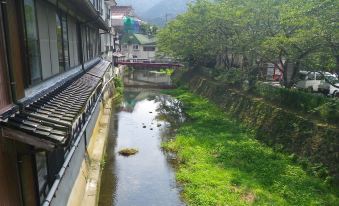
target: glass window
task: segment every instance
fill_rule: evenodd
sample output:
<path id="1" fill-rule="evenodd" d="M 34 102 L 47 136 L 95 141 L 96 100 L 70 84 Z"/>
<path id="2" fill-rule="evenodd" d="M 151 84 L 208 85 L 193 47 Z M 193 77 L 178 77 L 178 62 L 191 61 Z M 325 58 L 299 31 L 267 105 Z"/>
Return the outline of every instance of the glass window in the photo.
<path id="1" fill-rule="evenodd" d="M 338 78 L 334 76 L 332 76 L 326 75 L 325 78 L 332 83 L 337 83 L 338 82 Z"/>
<path id="2" fill-rule="evenodd" d="M 323 75 L 319 74 L 321 73 L 316 73 L 316 80 L 323 80 L 324 79 Z"/>
<path id="3" fill-rule="evenodd" d="M 63 41 L 64 58 L 64 62 L 65 68 L 67 71 L 70 67 L 70 63 L 69 46 L 68 28 L 67 16 L 64 13 L 62 16 L 62 23 Z"/>
<path id="4" fill-rule="evenodd" d="M 70 70 L 70 63 L 69 46 L 68 25 L 67 19 L 67 15 L 61 12 L 61 11 L 56 15 L 57 35 L 57 43 L 58 47 L 59 63 L 60 71 Z"/>
<path id="5" fill-rule="evenodd" d="M 81 35 L 82 45 L 83 57 L 83 61 L 86 62 L 87 60 L 87 47 L 86 49 L 87 45 L 86 31 L 86 27 L 85 26 L 81 26 Z"/>
<path id="6" fill-rule="evenodd" d="M 61 16 L 60 14 L 56 14 L 56 23 L 57 41 L 58 54 L 59 60 L 59 66 L 60 72 L 66 71 L 65 70 L 64 58 L 63 45 L 63 40 L 62 27 L 62 23 Z"/>
<path id="7" fill-rule="evenodd" d="M 155 47 L 145 47 L 144 46 L 143 51 L 155 51 Z"/>
<path id="8" fill-rule="evenodd" d="M 36 161 L 37 179 L 38 181 L 39 191 L 40 203 L 42 203 L 44 201 L 48 194 L 49 189 L 48 185 L 47 160 L 46 153 L 44 152 L 43 152 L 36 153 L 36 157 L 35 155 Z"/>
<path id="9" fill-rule="evenodd" d="M 95 48 L 95 56 L 98 56 L 99 55 L 100 47 L 100 37 L 98 32 L 97 31 L 96 29 L 95 32 L 95 37 L 96 35 L 95 42 L 95 46 L 94 44 Z"/>
<path id="10" fill-rule="evenodd" d="M 38 35 L 37 22 L 35 10 L 36 9 L 34 0 L 24 0 L 24 8 L 26 39 L 27 48 L 27 52 L 30 74 L 30 84 L 34 84 L 41 81 L 42 79 L 41 62 L 40 55 L 39 40 Z"/>
<path id="11" fill-rule="evenodd" d="M 136 50 L 140 49 L 139 48 L 139 45 L 135 44 L 134 46 L 133 44 L 133 49 Z"/>
<path id="12" fill-rule="evenodd" d="M 87 51 L 87 60 L 90 60 L 91 58 L 91 52 L 92 50 L 90 40 L 91 42 L 90 35 L 90 30 L 87 26 L 86 29 L 86 35 Z"/>

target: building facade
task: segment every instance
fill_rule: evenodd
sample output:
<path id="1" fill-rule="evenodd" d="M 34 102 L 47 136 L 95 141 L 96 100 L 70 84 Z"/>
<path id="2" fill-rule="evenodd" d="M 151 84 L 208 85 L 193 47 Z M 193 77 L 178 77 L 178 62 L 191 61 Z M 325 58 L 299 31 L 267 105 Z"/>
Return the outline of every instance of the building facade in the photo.
<path id="1" fill-rule="evenodd" d="M 66 205 L 82 161 L 85 156 L 85 151 L 98 115 L 98 109 L 103 95 L 109 87 L 114 73 L 110 56 L 114 50 L 114 31 L 110 24 L 110 9 L 117 4 L 114 0 L 2 0 L 0 11 L 1 18 L 0 23 L 0 205 Z"/>
<path id="2" fill-rule="evenodd" d="M 152 36 L 150 36 L 143 34 L 137 34 L 133 33 L 135 34 L 125 34 L 121 41 L 121 52 L 127 61 L 155 61 L 156 59 L 156 38 Z"/>

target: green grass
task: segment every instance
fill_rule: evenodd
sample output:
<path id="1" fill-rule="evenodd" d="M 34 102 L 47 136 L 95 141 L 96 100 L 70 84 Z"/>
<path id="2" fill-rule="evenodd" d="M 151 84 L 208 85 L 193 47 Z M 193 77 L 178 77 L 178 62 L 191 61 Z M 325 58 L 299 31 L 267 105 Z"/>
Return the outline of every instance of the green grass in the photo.
<path id="1" fill-rule="evenodd" d="M 188 121 L 179 128 L 175 140 L 163 144 L 164 149 L 177 153 L 179 164 L 179 168 L 176 174 L 178 182 L 183 186 L 182 196 L 189 205 L 209 206 L 218 205 L 339 205 L 338 188 L 332 188 L 321 179 L 311 176 L 288 155 L 276 151 L 254 139 L 250 132 L 231 119 L 216 106 L 207 100 L 183 90 L 178 89 L 166 92 L 182 101 L 185 105 L 184 110 L 188 117 Z"/>

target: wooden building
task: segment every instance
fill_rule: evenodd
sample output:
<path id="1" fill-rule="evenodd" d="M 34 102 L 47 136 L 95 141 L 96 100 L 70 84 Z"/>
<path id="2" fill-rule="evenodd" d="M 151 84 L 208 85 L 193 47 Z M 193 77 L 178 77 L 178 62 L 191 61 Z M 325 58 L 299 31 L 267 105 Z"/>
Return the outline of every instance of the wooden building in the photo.
<path id="1" fill-rule="evenodd" d="M 111 63 L 101 57 L 114 50 L 114 32 L 110 26 L 110 8 L 116 4 L 114 0 L 2 0 L 0 10 L 0 159 L 0 205 L 66 205 L 73 180 L 62 181 L 64 174 L 77 172 L 79 168 L 76 164 L 72 163 L 72 159 L 80 143 L 84 142 L 84 149 L 88 140 L 86 134 L 90 125 L 96 118 L 95 113 L 106 85 L 113 73 Z M 66 195 L 57 195 L 57 191 Z M 80 157 L 84 156 L 78 152 Z"/>

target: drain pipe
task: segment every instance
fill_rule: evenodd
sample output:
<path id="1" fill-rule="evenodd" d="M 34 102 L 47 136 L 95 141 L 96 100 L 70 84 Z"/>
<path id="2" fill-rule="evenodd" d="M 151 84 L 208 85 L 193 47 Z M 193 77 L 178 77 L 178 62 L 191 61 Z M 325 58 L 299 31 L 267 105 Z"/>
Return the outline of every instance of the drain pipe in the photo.
<path id="1" fill-rule="evenodd" d="M 104 92 L 105 92 L 107 85 L 115 78 L 113 77 L 106 82 L 97 98 L 97 100 L 85 124 L 78 136 L 76 140 L 69 153 L 65 159 L 65 161 L 62 167 L 57 175 L 57 177 L 52 186 L 51 189 L 48 194 L 42 205 L 43 206 L 50 206 L 51 203 L 59 186 L 61 181 L 65 174 L 65 172 L 70 163 L 71 160 L 75 152 L 77 147 L 78 147 L 83 135 L 84 135 L 87 127 L 95 111 L 95 109 L 98 105 Z"/>

